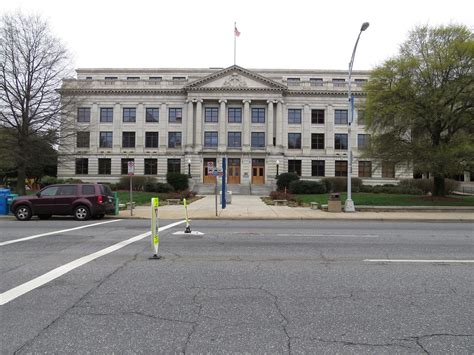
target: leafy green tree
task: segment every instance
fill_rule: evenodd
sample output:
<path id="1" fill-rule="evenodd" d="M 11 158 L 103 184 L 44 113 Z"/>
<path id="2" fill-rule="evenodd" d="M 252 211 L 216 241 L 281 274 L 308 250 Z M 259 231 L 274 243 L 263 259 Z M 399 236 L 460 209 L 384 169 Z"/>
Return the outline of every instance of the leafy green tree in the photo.
<path id="1" fill-rule="evenodd" d="M 408 163 L 420 172 L 430 172 L 434 179 L 434 195 L 444 195 L 444 179 L 449 176 L 467 170 L 472 170 L 474 157 L 474 35 L 467 27 L 458 25 L 434 27 L 426 26 L 415 28 L 401 47 L 398 55 L 388 60 L 372 72 L 369 82 L 366 86 L 367 93 L 366 108 L 367 127 L 371 135 L 371 143 L 366 155 L 394 164 Z"/>

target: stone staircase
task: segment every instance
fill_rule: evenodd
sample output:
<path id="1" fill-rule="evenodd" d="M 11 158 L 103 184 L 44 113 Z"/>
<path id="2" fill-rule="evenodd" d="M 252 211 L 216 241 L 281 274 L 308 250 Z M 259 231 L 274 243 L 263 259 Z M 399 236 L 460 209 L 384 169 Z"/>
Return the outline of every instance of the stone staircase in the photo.
<path id="1" fill-rule="evenodd" d="M 270 192 L 275 189 L 270 185 L 237 185 L 231 184 L 227 186 L 227 191 L 231 191 L 233 195 L 251 195 L 268 196 Z M 209 184 L 195 184 L 193 187 L 193 191 L 200 195 L 210 195 L 214 194 L 215 185 Z M 220 191 L 222 187 L 219 184 L 218 190 Z"/>

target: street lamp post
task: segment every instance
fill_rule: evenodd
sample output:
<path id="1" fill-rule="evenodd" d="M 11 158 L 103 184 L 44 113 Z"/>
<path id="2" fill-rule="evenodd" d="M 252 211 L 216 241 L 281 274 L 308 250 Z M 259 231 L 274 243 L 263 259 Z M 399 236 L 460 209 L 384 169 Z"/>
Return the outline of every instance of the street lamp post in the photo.
<path id="1" fill-rule="evenodd" d="M 188 159 L 187 164 L 188 162 L 188 178 L 191 178 L 191 159 Z"/>
<path id="2" fill-rule="evenodd" d="M 276 160 L 276 178 L 278 178 L 279 174 L 279 164 L 280 164 L 279 160 Z"/>
<path id="3" fill-rule="evenodd" d="M 366 30 L 369 26 L 369 22 L 364 22 L 361 27 L 356 41 L 354 47 L 349 65 L 348 86 L 348 151 L 348 158 L 347 181 L 347 199 L 345 203 L 345 212 L 355 212 L 355 207 L 352 198 L 351 182 L 352 172 L 352 161 L 351 138 L 351 126 L 353 119 L 353 99 L 351 91 L 351 78 L 353 65 L 356 51 L 359 40 L 362 32 Z"/>

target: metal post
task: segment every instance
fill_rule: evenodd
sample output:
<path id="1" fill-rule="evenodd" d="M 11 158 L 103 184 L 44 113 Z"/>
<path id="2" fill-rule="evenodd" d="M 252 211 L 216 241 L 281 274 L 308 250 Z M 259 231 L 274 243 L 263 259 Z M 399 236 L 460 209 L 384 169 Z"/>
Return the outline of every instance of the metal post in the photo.
<path id="1" fill-rule="evenodd" d="M 222 194 L 221 203 L 222 209 L 225 209 L 226 207 L 226 157 L 223 157 L 222 162 L 222 173 L 223 171 L 222 180 Z"/>
<path id="2" fill-rule="evenodd" d="M 158 210 L 159 206 L 159 198 L 152 198 L 151 201 L 151 241 L 154 254 L 153 255 L 150 259 L 161 259 L 161 256 L 158 255 L 159 245 L 159 214 Z"/>
<path id="3" fill-rule="evenodd" d="M 218 199 L 217 195 L 218 193 L 217 175 L 215 178 L 215 214 L 217 218 L 218 215 Z"/>
<path id="4" fill-rule="evenodd" d="M 369 26 L 369 22 L 364 22 L 362 25 L 355 44 L 349 64 L 348 79 L 348 140 L 347 144 L 348 154 L 347 182 L 347 199 L 344 207 L 345 212 L 355 212 L 355 207 L 352 198 L 352 184 L 351 180 L 352 176 L 352 160 L 351 137 L 351 126 L 353 118 L 353 99 L 351 91 L 351 78 L 353 65 L 356 51 L 359 40 L 362 32 L 366 30 Z"/>
<path id="5" fill-rule="evenodd" d="M 185 233 L 191 233 L 191 230 L 188 217 L 187 205 L 187 201 L 185 197 L 183 200 L 183 202 L 185 210 L 185 218 L 186 224 Z"/>
<path id="6" fill-rule="evenodd" d="M 133 186 L 132 183 L 132 175 L 130 175 L 130 215 L 133 216 L 133 196 L 132 189 L 133 191 L 132 186 Z"/>

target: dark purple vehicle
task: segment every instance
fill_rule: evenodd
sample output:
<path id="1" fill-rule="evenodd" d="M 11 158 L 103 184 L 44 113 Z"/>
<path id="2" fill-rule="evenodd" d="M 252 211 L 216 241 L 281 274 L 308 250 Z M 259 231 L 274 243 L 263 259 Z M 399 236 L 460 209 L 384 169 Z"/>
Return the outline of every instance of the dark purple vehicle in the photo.
<path id="1" fill-rule="evenodd" d="M 114 200 L 112 192 L 108 186 L 103 184 L 94 184 L 72 184 L 50 185 L 46 187 L 34 195 L 17 197 L 12 201 L 11 210 L 18 220 L 23 221 L 29 220 L 33 215 L 37 215 L 41 219 L 47 219 L 54 215 L 72 215 L 77 220 L 86 220 L 92 217 L 101 218 L 106 214 L 113 214 L 115 210 L 114 205 Z"/>

